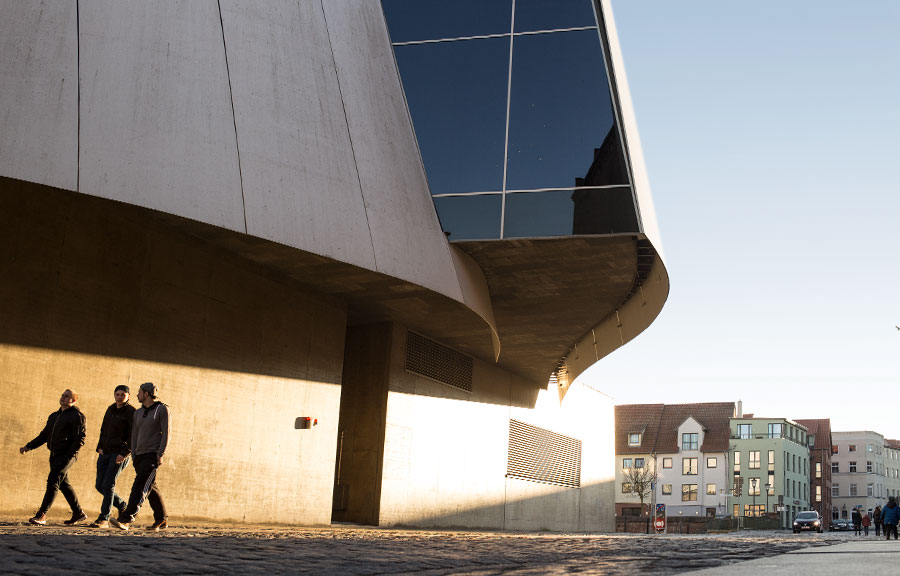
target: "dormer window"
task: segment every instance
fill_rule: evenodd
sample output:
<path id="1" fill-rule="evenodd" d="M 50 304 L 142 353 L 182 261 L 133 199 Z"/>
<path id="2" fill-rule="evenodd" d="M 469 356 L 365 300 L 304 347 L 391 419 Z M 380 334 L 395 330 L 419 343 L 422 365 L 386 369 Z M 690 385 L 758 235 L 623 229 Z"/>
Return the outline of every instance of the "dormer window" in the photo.
<path id="1" fill-rule="evenodd" d="M 642 434 L 640 433 L 628 433 L 628 446 L 640 446 Z"/>
<path id="2" fill-rule="evenodd" d="M 682 433 L 682 450 L 699 450 L 699 433 Z"/>

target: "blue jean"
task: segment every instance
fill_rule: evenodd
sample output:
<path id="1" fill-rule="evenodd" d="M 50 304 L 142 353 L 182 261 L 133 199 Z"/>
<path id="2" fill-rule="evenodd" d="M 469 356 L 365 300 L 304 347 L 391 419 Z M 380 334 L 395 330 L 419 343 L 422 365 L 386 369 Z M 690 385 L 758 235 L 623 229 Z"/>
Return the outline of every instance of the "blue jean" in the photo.
<path id="1" fill-rule="evenodd" d="M 110 454 L 103 454 L 99 455 L 97 463 L 96 488 L 103 496 L 100 513 L 97 520 L 108 520 L 110 515 L 111 505 L 120 510 L 126 506 L 127 502 L 118 495 L 115 491 L 115 486 L 118 476 L 127 465 L 128 461 L 127 456 L 120 464 L 116 464 L 116 459 L 118 455 L 114 453 Z"/>

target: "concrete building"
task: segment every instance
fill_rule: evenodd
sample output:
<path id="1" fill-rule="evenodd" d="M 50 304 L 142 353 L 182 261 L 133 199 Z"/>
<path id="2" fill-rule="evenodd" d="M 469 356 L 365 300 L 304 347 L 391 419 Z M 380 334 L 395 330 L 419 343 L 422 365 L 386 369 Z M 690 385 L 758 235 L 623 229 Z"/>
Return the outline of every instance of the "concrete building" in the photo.
<path id="1" fill-rule="evenodd" d="M 833 439 L 832 439 L 829 419 L 812 419 L 810 420 L 797 420 L 796 422 L 807 429 L 810 462 L 809 485 L 809 501 L 813 509 L 819 512 L 823 519 L 825 529 L 829 528 L 832 517 L 832 459 Z"/>
<path id="2" fill-rule="evenodd" d="M 729 474 L 729 421 L 735 411 L 735 403 L 697 403 L 672 405 L 654 404 L 616 406 L 616 515 L 641 515 L 639 498 L 630 490 L 625 475 L 630 467 L 647 466 L 657 471 L 656 487 L 651 502 L 665 504 L 667 516 L 710 516 L 727 513 Z M 646 514 L 651 500 L 648 500 L 642 513 Z"/>
<path id="3" fill-rule="evenodd" d="M 0 514 L 33 513 L 43 491 L 47 463 L 41 451 L 19 456 L 16 449 L 37 434 L 63 388 L 77 389 L 88 423 L 88 440 L 70 476 L 89 512 L 101 502 L 93 490 L 94 448 L 102 415 L 117 384 L 155 381 L 172 414 L 172 438 L 159 481 L 173 518 L 326 524 L 335 519 L 365 524 L 605 531 L 613 527 L 613 409 L 607 397 L 574 381 L 584 370 L 649 327 L 667 299 L 669 285 L 609 1 L 567 2 L 568 10 L 509 3 L 426 4 L 400 1 L 170 0 L 1 1 L 0 10 Z M 428 103 L 447 103 L 440 115 Z"/>
<path id="4" fill-rule="evenodd" d="M 898 451 L 896 447 L 888 443 L 881 434 L 873 431 L 832 432 L 833 449 L 832 462 L 832 518 L 850 518 L 853 508 L 860 508 L 870 513 L 878 505 L 884 505 L 890 495 L 896 495 L 899 488 L 896 470 L 900 467 L 897 459 Z"/>
<path id="5" fill-rule="evenodd" d="M 741 415 L 739 410 L 739 415 L 731 420 L 731 443 L 733 471 L 730 487 L 734 496 L 732 502 L 732 516 L 759 516 L 766 514 L 779 513 L 781 527 L 788 529 L 799 512 L 810 509 L 809 492 L 809 450 L 807 444 L 807 429 L 798 423 L 782 418 L 766 418 Z"/>

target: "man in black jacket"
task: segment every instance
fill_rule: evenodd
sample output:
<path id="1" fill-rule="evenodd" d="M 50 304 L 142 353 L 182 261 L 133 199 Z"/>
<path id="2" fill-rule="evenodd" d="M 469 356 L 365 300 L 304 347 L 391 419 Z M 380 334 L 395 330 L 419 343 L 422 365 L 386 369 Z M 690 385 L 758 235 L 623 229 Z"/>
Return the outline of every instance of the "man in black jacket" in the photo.
<path id="1" fill-rule="evenodd" d="M 33 517 L 28 520 L 31 524 L 46 525 L 46 516 L 58 492 L 62 492 L 72 511 L 72 517 L 63 523 L 71 525 L 85 520 L 86 516 L 67 477 L 67 473 L 75 462 L 77 453 L 85 441 L 85 417 L 75 405 L 79 396 L 74 391 L 67 389 L 59 399 L 60 409 L 50 414 L 45 426 L 38 436 L 19 449 L 21 454 L 39 447 L 46 443 L 50 452 L 50 467 L 45 494 L 40 507 Z"/>
<path id="2" fill-rule="evenodd" d="M 128 385 L 120 385 L 115 388 L 114 394 L 115 402 L 108 407 L 102 422 L 97 449 L 99 456 L 97 462 L 96 488 L 103 496 L 99 517 L 89 527 L 104 528 L 109 526 L 110 511 L 112 506 L 123 512 L 127 502 L 114 492 L 118 476 L 127 465 L 130 452 L 131 432 L 135 408 L 128 403 L 130 392 Z"/>

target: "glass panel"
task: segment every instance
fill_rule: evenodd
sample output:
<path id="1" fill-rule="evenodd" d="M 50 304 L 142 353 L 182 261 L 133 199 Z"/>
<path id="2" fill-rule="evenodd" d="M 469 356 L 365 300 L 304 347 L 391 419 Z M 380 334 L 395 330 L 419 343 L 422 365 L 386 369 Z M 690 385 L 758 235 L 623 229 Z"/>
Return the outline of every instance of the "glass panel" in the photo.
<path id="1" fill-rule="evenodd" d="M 510 33 L 512 6 L 511 0 L 412 0 L 382 0 L 382 4 L 390 32 L 392 42 L 403 42 L 420 40 L 465 37 L 481 35 Z"/>
<path id="2" fill-rule="evenodd" d="M 502 195 L 482 195 L 433 198 L 444 231 L 448 234 L 450 240 L 485 239 L 499 239 L 500 231 L 501 205 Z"/>
<path id="3" fill-rule="evenodd" d="M 589 185 L 627 184 L 621 143 L 615 124 L 598 32 L 593 30 L 515 37 L 510 115 L 507 190 L 568 187 L 576 185 L 576 179 L 583 179 Z"/>
<path id="4" fill-rule="evenodd" d="M 585 235 L 638 232 L 638 223 L 630 187 L 610 189 L 581 189 L 558 191 L 508 194 L 506 201 L 505 237 L 527 237 L 573 235 Z"/>
<path id="5" fill-rule="evenodd" d="M 596 22 L 592 0 L 516 0 L 515 32 L 592 26 L 596 26 Z"/>
<path id="6" fill-rule="evenodd" d="M 504 140 L 509 52 L 509 38 L 499 38 L 395 47 L 395 52 L 432 194 L 467 192 L 498 191 L 502 189 Z"/>

